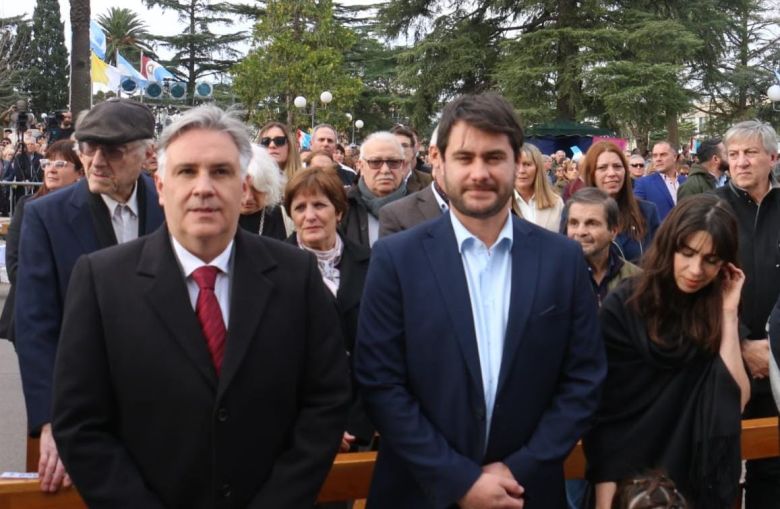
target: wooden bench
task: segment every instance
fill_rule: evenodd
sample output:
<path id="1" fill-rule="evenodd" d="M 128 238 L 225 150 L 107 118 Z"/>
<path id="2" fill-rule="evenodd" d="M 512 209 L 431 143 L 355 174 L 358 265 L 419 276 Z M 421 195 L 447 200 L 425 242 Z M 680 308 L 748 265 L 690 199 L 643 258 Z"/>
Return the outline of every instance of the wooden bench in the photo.
<path id="1" fill-rule="evenodd" d="M 327 502 L 363 499 L 367 497 L 376 457 L 376 452 L 338 454 L 320 493 L 319 502 Z M 38 480 L 0 480 L 0 509 L 82 509 L 86 507 L 74 489 L 67 489 L 53 495 L 44 494 L 39 491 Z M 742 424 L 742 458 L 746 460 L 767 458 L 780 456 L 780 435 L 778 431 L 778 417 L 746 420 Z M 585 460 L 581 445 L 579 442 L 565 462 L 565 474 L 567 479 L 583 478 L 585 471 Z"/>

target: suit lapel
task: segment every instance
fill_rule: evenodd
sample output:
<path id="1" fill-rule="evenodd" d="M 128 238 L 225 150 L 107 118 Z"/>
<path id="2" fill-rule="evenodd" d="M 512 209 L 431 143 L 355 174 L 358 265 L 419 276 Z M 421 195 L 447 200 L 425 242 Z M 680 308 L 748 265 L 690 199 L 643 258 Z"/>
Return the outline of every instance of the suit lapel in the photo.
<path id="1" fill-rule="evenodd" d="M 224 357 L 219 381 L 217 399 L 221 398 L 238 370 L 255 335 L 274 289 L 274 283 L 266 274 L 276 266 L 276 261 L 261 243 L 259 238 L 251 239 L 248 234 L 239 228 L 235 237 L 230 294 L 230 321 L 228 325 Z"/>
<path id="2" fill-rule="evenodd" d="M 67 218 L 73 234 L 80 244 L 84 252 L 93 252 L 103 247 L 96 234 L 96 230 L 90 200 L 92 196 L 88 189 L 88 185 L 86 179 L 82 179 L 74 189 L 69 201 L 69 206 L 67 210 Z"/>
<path id="3" fill-rule="evenodd" d="M 511 283 L 510 304 L 498 385 L 496 395 L 500 394 L 503 385 L 514 363 L 514 358 L 523 339 L 522 334 L 526 327 L 534 298 L 538 281 L 540 258 L 540 251 L 535 240 L 536 232 L 522 221 L 513 218 L 512 272 Z"/>
<path id="4" fill-rule="evenodd" d="M 217 378 L 205 340 L 191 304 L 185 280 L 169 239 L 167 228 L 161 228 L 147 238 L 138 263 L 138 274 L 153 277 L 153 281 L 147 290 L 146 297 L 160 322 L 164 324 L 170 337 L 177 343 L 212 388 L 216 390 Z M 161 337 L 160 341 L 168 339 Z"/>
<path id="5" fill-rule="evenodd" d="M 423 243 L 432 272 L 441 291 L 441 295 L 458 341 L 468 371 L 475 385 L 479 390 L 478 394 L 484 394 L 477 343 L 472 311 L 466 278 L 449 214 L 444 214 L 441 218 L 433 223 L 428 230 L 428 236 L 424 238 Z"/>
<path id="6" fill-rule="evenodd" d="M 667 204 L 671 207 L 675 206 L 674 201 L 666 184 L 664 178 L 664 176 L 659 173 L 655 174 L 659 177 L 655 180 L 657 180 L 657 185 L 662 195 L 666 198 Z"/>
<path id="7" fill-rule="evenodd" d="M 155 231 L 162 224 L 164 220 L 162 208 L 159 205 L 158 197 L 152 179 L 143 174 L 138 178 L 139 186 L 138 198 L 139 220 L 139 237 Z"/>
<path id="8" fill-rule="evenodd" d="M 417 193 L 416 192 L 417 198 L 416 204 L 425 221 L 438 217 L 442 214 L 437 201 L 430 186 Z"/>

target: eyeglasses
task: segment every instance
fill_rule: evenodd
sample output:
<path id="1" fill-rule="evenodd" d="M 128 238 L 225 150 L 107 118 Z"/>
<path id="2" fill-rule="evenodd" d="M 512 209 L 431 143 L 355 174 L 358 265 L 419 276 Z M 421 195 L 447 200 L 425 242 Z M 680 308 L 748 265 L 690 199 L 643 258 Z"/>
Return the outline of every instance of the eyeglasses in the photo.
<path id="1" fill-rule="evenodd" d="M 268 147 L 272 141 L 277 147 L 285 146 L 287 142 L 287 138 L 284 136 L 278 136 L 274 137 L 261 137 L 260 144 L 265 147 Z"/>
<path id="2" fill-rule="evenodd" d="M 127 144 L 109 144 L 97 143 L 89 141 L 79 142 L 79 151 L 83 154 L 89 157 L 95 156 L 98 150 L 100 150 L 104 158 L 109 161 L 117 161 L 122 159 L 133 148 Z"/>
<path id="3" fill-rule="evenodd" d="M 52 167 L 58 169 L 62 169 L 68 166 L 74 164 L 70 162 L 62 160 L 56 160 L 52 161 L 43 159 L 45 160 L 41 160 L 41 167 L 45 168 Z"/>
<path id="4" fill-rule="evenodd" d="M 645 165 L 642 163 L 632 163 L 628 165 L 633 168 L 644 168 Z"/>
<path id="5" fill-rule="evenodd" d="M 371 170 L 378 170 L 382 168 L 386 163 L 389 170 L 396 170 L 400 169 L 403 163 L 403 159 L 373 159 L 369 160 L 367 159 L 365 160 Z"/>

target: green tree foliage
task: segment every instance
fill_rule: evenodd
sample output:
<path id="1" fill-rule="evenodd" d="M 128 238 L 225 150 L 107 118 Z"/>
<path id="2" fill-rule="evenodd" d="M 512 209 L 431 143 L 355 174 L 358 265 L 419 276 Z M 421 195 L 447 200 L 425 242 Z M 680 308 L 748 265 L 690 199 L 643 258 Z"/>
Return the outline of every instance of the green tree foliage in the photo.
<path id="1" fill-rule="evenodd" d="M 210 25 L 231 25 L 234 19 L 227 15 L 233 12 L 225 3 L 213 3 L 209 0 L 143 0 L 148 7 L 158 6 L 165 10 L 171 10 L 177 13 L 180 22 L 185 24 L 185 28 L 180 35 L 167 36 L 155 35 L 154 39 L 175 51 L 174 57 L 162 63 L 173 73 L 182 77 L 187 84 L 187 96 L 192 100 L 196 83 L 204 77 L 219 75 L 228 71 L 240 56 L 233 46 L 244 39 L 246 34 L 240 31 L 226 34 L 217 34 L 211 31 Z"/>
<path id="2" fill-rule="evenodd" d="M 701 97 L 696 107 L 709 113 L 711 118 L 708 130 L 712 133 L 721 133 L 730 125 L 741 120 L 758 117 L 771 118 L 766 108 L 766 90 L 775 80 L 772 67 L 777 65 L 780 54 L 777 47 L 780 40 L 778 32 L 778 18 L 772 15 L 767 2 L 763 0 L 734 0 L 726 7 L 729 18 L 724 31 L 724 55 L 715 66 L 708 67 L 702 76 Z"/>
<path id="3" fill-rule="evenodd" d="M 69 76 L 68 55 L 64 42 L 64 25 L 60 18 L 60 9 L 58 0 L 37 0 L 32 19 L 32 34 L 31 49 L 29 59 L 31 72 L 27 74 L 27 85 L 31 98 L 31 108 L 38 114 L 49 111 L 65 108 L 68 102 L 68 80 Z"/>
<path id="4" fill-rule="evenodd" d="M 23 88 L 25 74 L 28 68 L 29 46 L 31 35 L 30 22 L 21 16 L 9 18 L 0 18 L 0 111 L 4 111 L 17 100 L 25 96 Z"/>
<path id="5" fill-rule="evenodd" d="M 97 22 L 106 34 L 106 58 L 112 65 L 116 65 L 116 55 L 117 51 L 137 68 L 140 66 L 140 58 L 141 52 L 153 58 L 157 58 L 150 43 L 152 37 L 142 19 L 131 9 L 119 7 L 110 7 L 107 12 L 98 16 Z"/>
<path id="6" fill-rule="evenodd" d="M 319 101 L 320 93 L 327 90 L 333 94 L 333 101 L 324 110 L 318 103 L 316 115 L 317 122 L 330 122 L 343 131 L 350 125 L 345 113 L 352 110 L 362 86 L 360 79 L 348 73 L 345 64 L 344 53 L 356 43 L 355 33 L 334 21 L 332 3 L 328 0 L 270 0 L 265 2 L 263 13 L 258 19 L 254 29 L 253 48 L 245 59 L 232 69 L 236 94 L 245 105 L 256 124 L 271 120 L 282 120 L 291 125 L 308 126 L 311 120 L 293 106 L 295 96 L 303 96 L 309 101 L 306 109 L 309 113 L 312 101 Z"/>

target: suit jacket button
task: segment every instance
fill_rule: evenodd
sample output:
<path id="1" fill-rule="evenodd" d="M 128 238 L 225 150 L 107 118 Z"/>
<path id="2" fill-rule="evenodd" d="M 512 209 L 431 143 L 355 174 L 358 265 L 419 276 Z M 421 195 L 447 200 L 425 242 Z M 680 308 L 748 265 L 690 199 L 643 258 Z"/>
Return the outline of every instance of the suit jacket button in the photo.
<path id="1" fill-rule="evenodd" d="M 226 422 L 229 418 L 229 414 L 227 409 L 223 407 L 218 409 L 217 416 L 218 421 L 222 422 Z"/>
<path id="2" fill-rule="evenodd" d="M 231 486 L 225 482 L 220 489 L 220 496 L 224 498 L 229 498 L 232 494 Z"/>

